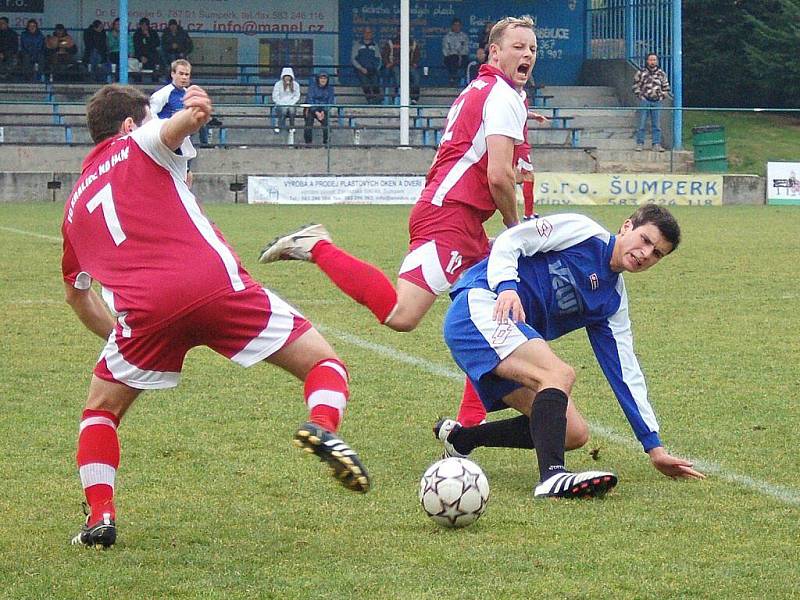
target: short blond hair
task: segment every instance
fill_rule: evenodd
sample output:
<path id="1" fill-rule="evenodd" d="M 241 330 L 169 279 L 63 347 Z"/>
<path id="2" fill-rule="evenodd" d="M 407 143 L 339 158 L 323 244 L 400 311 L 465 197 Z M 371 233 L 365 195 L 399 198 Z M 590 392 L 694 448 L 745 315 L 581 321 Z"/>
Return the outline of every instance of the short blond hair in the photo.
<path id="1" fill-rule="evenodd" d="M 176 73 L 178 66 L 183 66 L 191 71 L 191 65 L 189 61 L 185 59 L 176 59 L 170 64 L 171 69 L 171 73 Z"/>
<path id="2" fill-rule="evenodd" d="M 488 40 L 488 45 L 495 44 L 499 44 L 506 31 L 513 28 L 524 27 L 534 31 L 534 21 L 532 17 L 528 15 L 524 15 L 520 17 L 506 17 L 498 21 L 491 29 Z"/>

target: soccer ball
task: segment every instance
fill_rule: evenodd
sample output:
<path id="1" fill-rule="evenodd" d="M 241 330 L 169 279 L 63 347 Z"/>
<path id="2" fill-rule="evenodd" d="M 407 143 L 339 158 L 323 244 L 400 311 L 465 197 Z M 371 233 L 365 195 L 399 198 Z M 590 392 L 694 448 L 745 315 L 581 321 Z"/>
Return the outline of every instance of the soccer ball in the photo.
<path id="1" fill-rule="evenodd" d="M 446 527 L 457 528 L 466 526 L 477 520 L 484 511 L 489 498 L 489 485 L 488 480 L 481 468 L 473 462 L 463 458 L 449 457 L 438 461 L 430 466 L 425 472 L 420 481 L 419 498 L 423 511 L 437 523 Z"/>

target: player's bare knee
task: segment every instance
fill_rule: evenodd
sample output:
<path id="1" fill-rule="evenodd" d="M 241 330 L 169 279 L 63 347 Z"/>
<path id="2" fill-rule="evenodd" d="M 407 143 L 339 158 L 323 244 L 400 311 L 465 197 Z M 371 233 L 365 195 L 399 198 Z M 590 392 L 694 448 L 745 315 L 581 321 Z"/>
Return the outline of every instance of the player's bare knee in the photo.
<path id="1" fill-rule="evenodd" d="M 555 385 L 553 386 L 564 391 L 569 395 L 576 380 L 576 374 L 574 368 L 570 365 L 561 361 L 557 367 L 552 371 L 550 375 Z"/>
<path id="2" fill-rule="evenodd" d="M 576 424 L 568 424 L 565 442 L 565 450 L 573 450 L 578 449 L 586 445 L 589 440 L 589 430 L 587 424 L 583 422 Z"/>
<path id="3" fill-rule="evenodd" d="M 409 332 L 414 330 L 422 319 L 419 315 L 406 313 L 401 310 L 397 310 L 394 314 L 391 315 L 384 324 L 395 331 L 402 332 Z"/>

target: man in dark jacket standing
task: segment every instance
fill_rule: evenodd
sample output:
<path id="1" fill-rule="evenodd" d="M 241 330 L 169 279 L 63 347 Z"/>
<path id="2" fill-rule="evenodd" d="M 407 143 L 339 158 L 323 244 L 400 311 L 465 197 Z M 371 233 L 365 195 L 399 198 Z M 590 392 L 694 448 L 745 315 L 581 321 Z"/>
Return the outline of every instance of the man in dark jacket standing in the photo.
<path id="1" fill-rule="evenodd" d="M 361 84 L 367 103 L 372 104 L 379 104 L 381 100 L 381 95 L 378 82 L 378 77 L 382 62 L 380 50 L 374 41 L 373 31 L 368 27 L 363 30 L 363 40 L 354 42 L 351 54 L 351 61 Z"/>
<path id="2" fill-rule="evenodd" d="M 645 131 L 648 116 L 650 117 L 652 126 L 652 150 L 658 152 L 662 152 L 660 122 L 662 101 L 666 98 L 670 91 L 670 87 L 666 73 L 658 65 L 658 56 L 654 53 L 649 53 L 646 58 L 645 66 L 634 75 L 633 92 L 640 100 L 640 108 L 638 112 L 638 128 L 636 134 L 636 151 L 643 151 Z"/>
<path id="3" fill-rule="evenodd" d="M 323 144 L 327 145 L 329 140 L 328 117 L 330 106 L 335 103 L 335 99 L 333 85 L 329 83 L 329 77 L 327 73 L 323 72 L 317 75 L 309 86 L 306 98 L 306 103 L 310 105 L 306 110 L 305 115 L 304 142 L 309 145 L 312 141 L 312 128 L 315 120 L 319 122 L 323 129 Z"/>

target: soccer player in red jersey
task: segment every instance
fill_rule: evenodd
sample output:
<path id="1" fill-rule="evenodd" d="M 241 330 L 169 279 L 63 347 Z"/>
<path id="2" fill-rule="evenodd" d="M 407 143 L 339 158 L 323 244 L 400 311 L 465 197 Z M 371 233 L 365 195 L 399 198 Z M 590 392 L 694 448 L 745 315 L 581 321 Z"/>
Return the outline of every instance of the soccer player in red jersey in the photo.
<path id="1" fill-rule="evenodd" d="M 508 228 L 519 222 L 515 192 L 514 148 L 524 141 L 524 130 L 527 114 L 523 89 L 535 65 L 537 45 L 532 19 L 506 17 L 493 26 L 489 41 L 489 57 L 476 78 L 458 96 L 449 111 L 438 151 L 426 179 L 426 185 L 411 213 L 409 223 L 410 241 L 409 252 L 402 263 L 396 288 L 379 269 L 346 253 L 332 243 L 328 234 L 321 225 L 308 226 L 272 242 L 260 255 L 261 262 L 280 260 L 307 260 L 315 262 L 342 291 L 369 308 L 382 324 L 398 331 L 412 331 L 431 307 L 437 296 L 446 292 L 463 271 L 488 255 L 489 242 L 482 224 L 498 210 Z"/>
<path id="2" fill-rule="evenodd" d="M 537 42 L 531 17 L 506 17 L 495 24 L 490 33 L 487 63 L 481 66 L 477 77 L 461 93 L 450 108 L 438 151 L 426 178 L 426 185 L 411 213 L 409 223 L 410 247 L 400 269 L 396 289 L 380 269 L 347 253 L 335 245 L 322 225 L 311 225 L 275 240 L 262 251 L 259 261 L 296 260 L 313 261 L 342 291 L 370 310 L 381 323 L 397 331 L 411 331 L 417 326 L 439 295 L 446 293 L 462 272 L 486 256 L 490 244 L 482 225 L 498 210 L 508 228 L 518 223 L 515 183 L 515 148 L 525 142 L 527 111 L 524 88 L 536 62 Z M 480 401 L 467 380 L 463 403 L 482 411 Z"/>
<path id="3" fill-rule="evenodd" d="M 117 429 L 126 411 L 143 390 L 176 387 L 187 350 L 202 344 L 245 367 L 264 361 L 277 365 L 303 381 L 310 419 L 295 433 L 295 444 L 316 454 L 331 466 L 337 478 L 349 489 L 366 493 L 371 481 L 355 452 L 335 435 L 349 395 L 347 369 L 328 343 L 299 312 L 251 278 L 225 239 L 205 214 L 186 184 L 187 158 L 176 152 L 185 138 L 206 123 L 211 114 L 211 102 L 204 90 L 194 85 L 185 92 L 182 109 L 167 120 L 151 119 L 148 97 L 130 86 L 111 85 L 102 87 L 87 103 L 87 121 L 95 146 L 84 161 L 81 175 L 64 207 L 62 269 L 68 303 L 86 327 L 106 342 L 94 371 L 79 429 L 77 463 L 88 506 L 87 521 L 72 543 L 108 547 L 116 541 L 115 478 L 120 458 Z M 93 280 L 100 284 L 105 305 L 91 286 Z"/>

